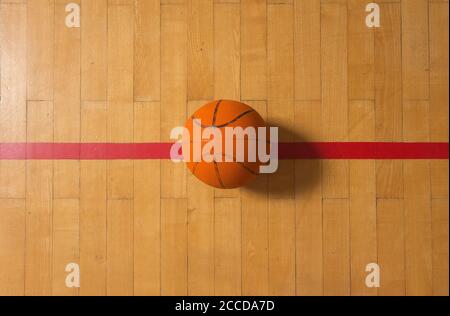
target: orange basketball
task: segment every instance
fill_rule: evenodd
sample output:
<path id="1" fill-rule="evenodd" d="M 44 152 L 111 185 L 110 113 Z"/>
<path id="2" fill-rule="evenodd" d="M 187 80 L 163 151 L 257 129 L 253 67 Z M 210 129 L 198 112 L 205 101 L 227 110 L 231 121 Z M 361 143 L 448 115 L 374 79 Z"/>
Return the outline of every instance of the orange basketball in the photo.
<path id="1" fill-rule="evenodd" d="M 258 175 L 261 164 L 256 153 L 256 159 L 249 159 L 248 145 L 251 144 L 249 135 L 245 135 L 240 143 L 244 149 L 244 160 L 237 161 L 236 157 L 231 157 L 226 149 L 226 143 L 232 141 L 235 154 L 237 151 L 237 145 L 238 140 L 237 135 L 227 137 L 225 129 L 228 127 L 240 127 L 245 130 L 248 127 L 254 127 L 256 131 L 256 146 L 258 146 L 258 139 L 257 127 L 266 127 L 265 121 L 254 109 L 247 105 L 239 102 L 227 100 L 212 101 L 199 109 L 190 117 L 185 126 L 189 132 L 190 136 L 194 134 L 194 124 L 197 124 L 197 130 L 203 131 L 207 128 L 221 131 L 222 142 L 221 152 L 217 152 L 215 147 L 211 152 L 211 162 L 206 161 L 202 158 L 199 162 L 193 160 L 195 140 L 191 137 L 190 144 L 186 142 L 190 149 L 190 158 L 187 162 L 187 166 L 194 175 L 203 182 L 216 188 L 229 189 L 243 186 Z M 201 139 L 196 141 L 200 144 L 196 148 L 204 149 L 210 139 Z M 227 156 L 234 161 L 225 161 Z M 196 121 L 193 120 L 201 120 L 201 125 Z"/>

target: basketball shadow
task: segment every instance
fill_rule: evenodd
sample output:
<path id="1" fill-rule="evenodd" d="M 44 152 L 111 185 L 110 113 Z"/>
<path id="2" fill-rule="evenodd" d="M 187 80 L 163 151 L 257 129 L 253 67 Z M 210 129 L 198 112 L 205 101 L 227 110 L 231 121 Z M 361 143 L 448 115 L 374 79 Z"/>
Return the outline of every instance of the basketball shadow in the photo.
<path id="1" fill-rule="evenodd" d="M 241 190 L 263 195 L 267 195 L 272 198 L 288 199 L 313 190 L 316 186 L 320 184 L 321 172 L 321 164 L 319 159 L 279 159 L 278 164 L 278 170 L 272 174 L 262 174 L 246 186 Z M 279 139 L 290 139 L 284 143 L 295 142 L 309 142 L 313 141 L 283 126 L 279 126 Z M 315 149 L 312 145 L 307 151 L 314 153 Z M 276 126 L 270 125 L 270 121 L 268 126 Z"/>

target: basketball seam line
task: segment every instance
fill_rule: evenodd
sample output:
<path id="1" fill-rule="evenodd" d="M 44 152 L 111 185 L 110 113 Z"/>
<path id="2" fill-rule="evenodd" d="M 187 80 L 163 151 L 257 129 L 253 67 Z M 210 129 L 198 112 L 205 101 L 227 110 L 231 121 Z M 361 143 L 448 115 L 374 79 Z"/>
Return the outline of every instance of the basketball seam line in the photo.
<path id="1" fill-rule="evenodd" d="M 216 175 L 222 188 L 226 188 L 225 187 L 221 178 L 217 162 L 215 161 L 214 160 L 215 172 L 216 170 Z"/>
<path id="2" fill-rule="evenodd" d="M 213 113 L 212 125 L 215 126 L 216 123 L 218 110 L 220 105 L 222 101 L 223 100 L 219 100 L 216 105 Z"/>
<path id="3" fill-rule="evenodd" d="M 249 168 L 245 163 L 246 162 L 235 161 L 237 160 L 235 156 L 233 154 L 233 162 L 237 162 L 239 164 L 249 172 L 255 175 L 259 175 L 258 174 Z M 226 158 L 227 154 L 225 153 L 220 153 L 221 155 L 222 156 Z M 221 163 L 225 162 L 225 163 L 228 161 L 224 161 Z M 229 154 L 228 156 L 230 156 Z"/>
<path id="4" fill-rule="evenodd" d="M 246 115 L 250 113 L 255 112 L 254 110 L 249 110 L 242 113 L 233 119 L 223 124 L 219 125 L 214 125 L 215 122 L 213 122 L 213 125 L 206 125 L 197 123 L 197 118 L 194 116 L 192 116 L 193 121 L 199 126 L 203 128 L 211 128 L 209 127 L 217 128 L 221 128 L 233 123 L 240 119 Z"/>
<path id="5" fill-rule="evenodd" d="M 239 162 L 237 163 L 247 171 L 254 175 L 260 175 L 249 168 L 244 162 Z M 192 169 L 192 172 L 195 176 L 196 170 L 200 162 L 195 162 L 195 163 Z M 223 153 L 221 155 L 225 157 L 227 155 Z M 217 164 L 217 161 L 214 161 L 215 164 Z M 235 159 L 235 157 L 232 158 Z M 218 168 L 218 165 L 217 166 Z"/>

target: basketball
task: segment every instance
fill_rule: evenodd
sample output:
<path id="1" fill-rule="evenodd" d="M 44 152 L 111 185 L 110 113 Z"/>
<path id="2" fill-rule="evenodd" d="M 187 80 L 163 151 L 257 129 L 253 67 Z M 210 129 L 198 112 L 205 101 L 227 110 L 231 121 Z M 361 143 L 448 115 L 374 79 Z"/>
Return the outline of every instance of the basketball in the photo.
<path id="1" fill-rule="evenodd" d="M 227 137 L 227 128 L 241 128 L 245 130 L 249 127 L 253 127 L 256 131 L 260 127 L 266 127 L 266 123 L 259 113 L 249 106 L 243 103 L 229 100 L 217 100 L 209 103 L 201 107 L 189 118 L 185 126 L 190 135 L 193 135 L 195 126 L 201 122 L 200 129 L 202 134 L 206 128 L 213 129 L 221 135 L 219 152 L 217 152 L 217 148 L 209 153 L 215 157 L 210 161 L 194 161 L 194 145 L 196 141 L 201 145 L 197 146 L 203 151 L 209 139 L 192 140 L 188 143 L 189 149 L 189 159 L 186 163 L 193 175 L 203 182 L 216 188 L 225 189 L 230 189 L 243 186 L 259 175 L 259 168 L 262 164 L 257 157 L 256 161 L 249 159 L 249 144 L 252 139 L 249 135 Z M 243 143 L 244 152 L 243 153 L 244 161 L 236 159 L 235 155 L 229 154 L 226 150 L 226 144 L 231 142 L 233 148 L 236 149 L 239 141 Z M 255 143 L 258 144 L 258 132 L 254 137 Z"/>

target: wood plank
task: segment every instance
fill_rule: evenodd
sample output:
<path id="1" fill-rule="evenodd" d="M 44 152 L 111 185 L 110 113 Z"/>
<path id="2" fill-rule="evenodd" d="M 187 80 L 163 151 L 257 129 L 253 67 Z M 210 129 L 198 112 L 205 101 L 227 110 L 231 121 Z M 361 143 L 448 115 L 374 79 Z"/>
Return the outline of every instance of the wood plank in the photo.
<path id="1" fill-rule="evenodd" d="M 0 214 L 2 218 L 0 222 L 0 295 L 5 296 L 19 296 L 24 295 L 25 267 L 25 232 L 26 204 L 24 199 L 0 199 Z"/>
<path id="2" fill-rule="evenodd" d="M 79 199 L 54 199 L 53 204 L 53 216 L 52 223 L 53 227 L 52 272 L 52 295 L 61 296 L 77 296 L 80 290 L 76 287 L 70 288 L 66 286 L 66 278 L 68 274 L 65 270 L 66 266 L 71 263 L 79 263 L 80 256 L 79 241 Z"/>
<path id="3" fill-rule="evenodd" d="M 160 44 L 161 37 L 160 30 L 161 23 L 160 18 L 160 1 L 155 1 L 137 0 L 135 3 L 135 27 L 134 50 L 134 95 L 135 101 L 160 101 L 160 71 L 161 67 Z"/>
<path id="4" fill-rule="evenodd" d="M 106 161 L 80 161 L 80 260 L 81 280 L 80 295 L 106 295 L 106 254 L 107 248 L 106 244 L 107 226 L 107 207 L 106 203 L 107 195 L 107 165 Z M 105 102 L 84 102 L 82 106 L 82 112 L 81 116 L 82 120 L 81 137 L 81 142 L 103 142 L 107 140 L 107 108 Z"/>
<path id="5" fill-rule="evenodd" d="M 216 198 L 214 204 L 215 213 L 214 214 L 214 290 L 214 294 L 220 296 L 232 296 L 241 295 L 242 283 L 242 272 L 241 268 L 242 256 L 242 237 L 241 203 L 240 198 Z"/>
<path id="6" fill-rule="evenodd" d="M 269 279 L 269 295 L 295 295 L 295 288 L 296 284 L 295 275 L 295 203 L 293 199 L 269 199 Z"/>
<path id="7" fill-rule="evenodd" d="M 351 294 L 356 296 L 369 295 L 377 295 L 377 288 L 370 288 L 366 286 L 365 279 L 367 275 L 365 268 L 369 263 L 377 263 L 377 250 L 376 187 L 376 169 L 374 160 L 353 160 L 349 162 L 350 199 L 349 203 L 350 211 L 351 275 Z M 375 110 L 373 101 L 352 101 L 349 106 L 349 120 L 350 126 L 349 137 L 351 141 L 373 141 L 375 134 Z"/>
<path id="8" fill-rule="evenodd" d="M 380 9 L 383 13 L 383 27 L 377 28 L 375 32 L 375 91 L 376 123 L 376 141 L 402 141 L 402 79 L 401 56 L 401 12 L 400 5 L 396 3 L 387 3 L 385 4 L 380 4 Z"/>
<path id="9" fill-rule="evenodd" d="M 380 160 L 376 162 L 377 172 L 376 170 L 377 178 L 377 198 L 403 198 L 403 161 L 399 160 Z"/>
<path id="10" fill-rule="evenodd" d="M 321 39 L 322 43 L 321 50 L 322 76 L 322 100 L 323 118 L 322 127 L 324 140 L 343 141 L 348 140 L 348 86 L 347 69 L 346 65 L 347 61 L 347 8 L 346 4 L 332 3 L 330 4 L 322 4 L 321 8 Z"/>
<path id="11" fill-rule="evenodd" d="M 449 198 L 449 165 L 448 160 L 434 160 L 430 161 L 431 177 L 431 190 L 432 198 Z"/>
<path id="12" fill-rule="evenodd" d="M 214 188 L 207 186 L 196 178 L 193 174 L 189 172 L 187 185 L 188 205 L 188 295 L 214 295 Z M 188 108 L 189 113 L 193 113 L 198 107 L 208 102 L 206 101 L 189 101 Z"/>
<path id="13" fill-rule="evenodd" d="M 53 0 L 39 0 L 35 1 L 27 1 L 27 21 L 24 27 L 27 27 L 27 72 L 28 76 L 27 81 L 27 100 L 39 100 L 44 101 L 53 100 L 54 82 L 53 71 L 58 69 L 53 65 L 54 59 L 55 6 Z M 65 23 L 63 19 L 61 23 Z"/>
<path id="14" fill-rule="evenodd" d="M 187 0 L 161 0 L 161 5 L 181 5 L 179 4 L 183 5 L 186 4 Z"/>
<path id="15" fill-rule="evenodd" d="M 276 174 L 269 175 L 269 204 L 268 208 L 269 244 L 269 295 L 295 295 L 295 185 L 294 160 L 282 161 Z M 294 21 L 293 6 L 286 4 L 268 5 L 268 73 L 269 77 L 268 96 L 268 121 L 271 126 L 279 126 L 279 141 L 293 141 L 294 111 Z"/>
<path id="16" fill-rule="evenodd" d="M 161 201 L 161 295 L 167 296 L 182 295 L 187 295 L 188 286 L 187 281 L 187 229 L 187 199 L 163 199 Z"/>
<path id="17" fill-rule="evenodd" d="M 133 142 L 133 113 L 134 109 L 133 96 L 133 55 L 134 7 L 130 5 L 109 5 L 108 8 L 108 141 L 113 142 Z M 120 160 L 116 161 L 108 161 L 108 199 L 129 199 L 133 198 L 133 162 L 128 160 Z"/>
<path id="18" fill-rule="evenodd" d="M 295 26 L 295 35 L 294 39 L 295 49 L 295 100 L 321 100 L 321 58 L 319 54 L 321 43 L 321 9 L 320 0 L 301 0 L 299 1 L 294 1 Z"/>
<path id="19" fill-rule="evenodd" d="M 349 207 L 349 201 L 346 199 L 323 199 L 323 225 L 324 273 L 324 294 L 330 296 L 342 296 L 350 295 L 351 280 L 350 279 L 350 246 Z"/>
<path id="20" fill-rule="evenodd" d="M 365 9 L 367 5 L 367 1 L 363 0 L 350 0 L 348 3 L 348 76 L 349 100 L 373 100 L 375 97 L 375 89 L 374 77 L 375 73 L 374 29 L 366 26 L 365 21 L 367 13 Z"/>
<path id="21" fill-rule="evenodd" d="M 383 27 L 375 29 L 375 79 L 376 141 L 402 141 L 402 92 L 401 45 L 401 13 L 400 4 L 394 3 L 381 3 L 380 8 L 383 13 Z M 382 161 L 377 161 L 377 198 L 403 198 L 403 174 L 402 161 L 395 161 L 386 160 Z"/>
<path id="22" fill-rule="evenodd" d="M 53 180 L 53 162 L 44 160 L 42 161 L 27 161 L 26 203 L 27 212 L 26 217 L 25 280 L 25 295 L 50 295 L 52 288 L 52 220 L 53 192 L 52 188 Z M 27 140 L 30 142 L 53 142 L 53 103 L 48 101 L 28 101 L 27 126 Z"/>
<path id="23" fill-rule="evenodd" d="M 214 41 L 213 37 L 214 31 L 214 5 L 212 0 L 189 0 L 187 3 L 187 28 L 188 76 L 187 82 L 188 86 L 187 90 L 188 96 L 188 100 L 211 100 L 214 96 Z"/>
<path id="24" fill-rule="evenodd" d="M 448 198 L 442 199 L 433 199 L 431 203 L 432 211 L 432 242 L 433 254 L 432 273 L 433 295 L 448 296 L 449 290 L 449 233 L 449 209 Z"/>
<path id="25" fill-rule="evenodd" d="M 294 56 L 293 37 L 293 19 L 292 8 L 288 5 L 273 5 L 268 7 L 268 69 L 269 73 L 268 110 L 268 120 L 269 124 L 280 127 L 279 134 L 280 141 L 288 141 L 292 140 L 292 129 L 294 125 L 294 67 L 293 60 Z M 278 49 L 283 46 L 283 49 Z"/>
<path id="26" fill-rule="evenodd" d="M 268 223 L 267 176 L 261 174 L 259 178 L 241 190 L 242 224 L 242 295 L 267 295 L 269 291 L 268 245 Z"/>
<path id="27" fill-rule="evenodd" d="M 268 260 L 268 175 L 260 175 L 257 179 L 241 190 L 242 228 L 242 295 L 266 295 L 269 293 Z M 257 111 L 265 120 L 267 117 L 267 103 L 264 101 L 244 101 Z"/>
<path id="28" fill-rule="evenodd" d="M 404 223 L 405 225 L 403 199 L 377 199 L 377 233 L 378 255 L 378 263 L 380 267 L 381 275 L 381 285 L 378 291 L 379 295 L 386 296 L 394 296 L 405 295 L 406 290 L 405 273 L 405 238 Z"/>
<path id="29" fill-rule="evenodd" d="M 161 7 L 161 55 L 161 141 L 170 141 L 170 131 L 177 126 L 184 126 L 186 118 L 187 102 L 187 40 L 186 36 L 187 32 L 186 7 L 182 5 L 170 5 Z M 185 165 L 181 163 L 175 164 L 170 161 L 161 161 L 161 197 L 166 198 L 186 198 L 187 171 Z"/>
<path id="30" fill-rule="evenodd" d="M 0 60 L 0 142 L 22 142 L 26 141 L 26 122 L 27 56 L 26 52 L 27 42 L 27 9 L 26 5 L 10 4 L 2 3 L 0 9 L 0 39 L 1 43 Z M 24 161 L 0 161 L 0 198 L 25 198 L 25 186 L 26 170 Z"/>
<path id="31" fill-rule="evenodd" d="M 428 5 L 428 0 L 408 1 L 403 0 L 401 3 L 402 27 L 402 65 L 403 99 L 417 99 L 424 100 L 429 98 L 429 48 Z"/>
<path id="32" fill-rule="evenodd" d="M 89 1 L 91 0 L 81 0 L 81 11 L 83 27 L 81 27 L 81 100 L 86 101 L 105 101 L 107 98 L 107 38 L 108 17 L 107 0 Z"/>
<path id="33" fill-rule="evenodd" d="M 429 101 L 414 100 L 414 101 L 405 100 L 403 106 L 403 136 L 406 141 L 413 142 L 425 142 L 429 141 Z"/>
<path id="34" fill-rule="evenodd" d="M 449 81 L 449 14 L 449 7 L 448 3 L 430 3 L 429 8 L 429 22 L 430 74 L 430 137 L 431 141 L 444 141 L 448 142 L 449 128 L 448 130 L 449 122 L 448 120 L 449 116 L 448 108 L 449 102 L 449 93 L 448 89 Z"/>
<path id="35" fill-rule="evenodd" d="M 431 209 L 431 202 L 430 198 L 431 194 L 429 177 L 430 173 L 428 161 L 404 161 L 404 172 L 405 194 L 404 200 L 405 214 L 405 245 L 406 267 L 406 295 L 432 295 L 432 244 Z"/>
<path id="36" fill-rule="evenodd" d="M 448 105 L 449 101 L 448 82 L 448 59 L 449 53 L 448 30 L 449 17 L 448 16 L 448 3 L 435 3 L 433 2 L 429 4 L 430 75 L 430 105 L 429 112 L 430 124 L 430 141 L 448 141 Z M 448 161 L 430 161 L 431 175 L 431 193 L 433 198 L 442 198 L 440 199 L 433 199 L 431 203 L 432 217 L 432 244 L 433 254 L 432 273 L 433 295 L 448 295 L 449 291 L 448 274 L 448 202 Z"/>
<path id="37" fill-rule="evenodd" d="M 292 7 L 289 5 L 272 5 L 268 7 L 268 72 L 269 76 L 268 99 L 268 125 L 279 127 L 279 141 L 293 141 L 294 113 L 294 49 L 293 40 L 294 36 L 293 32 L 294 24 Z M 280 161 L 278 172 L 269 176 L 269 194 L 271 198 L 286 198 L 293 199 L 295 186 L 294 179 L 294 161 L 290 160 Z"/>
<path id="38" fill-rule="evenodd" d="M 322 162 L 319 160 L 297 160 L 295 163 L 295 192 L 296 216 L 296 295 L 323 295 L 323 260 L 322 199 Z M 321 137 L 321 101 L 297 101 L 295 104 L 295 128 L 296 140 L 313 141 L 320 141 Z"/>
<path id="39" fill-rule="evenodd" d="M 323 140 L 328 141 L 348 141 L 348 82 L 346 65 L 347 61 L 347 7 L 345 3 L 328 3 L 321 6 L 321 44 L 322 82 L 322 124 Z M 327 160 L 323 162 L 323 172 L 322 176 L 323 186 L 323 198 L 348 198 L 349 194 L 348 189 L 348 161 L 344 160 Z"/>
<path id="40" fill-rule="evenodd" d="M 134 295 L 160 295 L 160 243 L 161 239 L 160 204 L 160 161 L 142 161 L 134 161 L 134 272 Z M 136 142 L 158 142 L 160 138 L 160 102 L 139 102 L 135 104 L 135 127 L 134 138 Z"/>
<path id="41" fill-rule="evenodd" d="M 133 233 L 133 200 L 109 200 L 107 203 L 107 267 L 106 282 L 107 286 L 106 291 L 107 295 L 112 296 L 122 296 L 133 295 L 134 290 L 133 283 L 134 240 Z"/>
<path id="42" fill-rule="evenodd" d="M 241 1 L 241 5 L 240 9 L 241 13 L 241 98 L 244 100 L 263 100 L 267 99 L 267 5 L 265 0 L 257 0 L 255 1 Z"/>
<path id="43" fill-rule="evenodd" d="M 133 62 L 134 2 L 116 3 L 110 1 L 108 8 L 108 141 L 113 142 L 133 142 L 133 135 L 134 106 L 133 99 Z M 134 162 L 129 160 L 107 161 L 107 186 L 108 190 L 107 215 L 107 295 L 132 295 L 134 290 L 133 279 L 134 258 L 133 245 L 133 204 Z"/>
<path id="44" fill-rule="evenodd" d="M 215 61 L 214 66 L 215 70 L 214 89 L 214 99 L 223 99 L 240 100 L 240 8 L 238 4 L 225 3 L 223 4 L 215 4 L 214 9 L 214 57 Z"/>
<path id="45" fill-rule="evenodd" d="M 318 160 L 306 160 L 304 161 L 296 161 L 295 169 L 296 179 L 296 250 L 296 287 L 297 295 L 323 295 L 323 258 L 322 203 L 321 170 L 321 162 Z"/>
<path id="46" fill-rule="evenodd" d="M 66 2 L 57 0 L 55 4 L 55 24 L 54 28 L 55 32 L 54 73 L 54 90 L 53 94 L 54 102 L 54 138 L 55 142 L 79 142 L 80 138 L 80 70 L 80 45 L 81 37 L 80 28 L 69 28 L 65 26 L 66 9 Z M 54 199 L 79 199 L 79 161 L 54 161 Z M 74 3 L 81 4 L 80 1 Z"/>
<path id="47" fill-rule="evenodd" d="M 430 170 L 430 166 L 429 161 L 423 160 L 408 160 L 403 162 L 404 174 L 404 197 L 405 219 L 405 241 L 406 275 L 406 295 L 432 295 L 432 222 Z M 428 141 L 429 137 L 428 118 L 428 101 L 404 101 L 404 139 L 409 142 L 416 141 L 421 142 Z"/>

